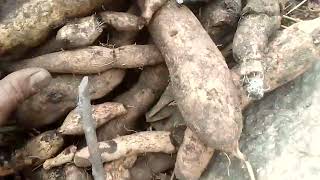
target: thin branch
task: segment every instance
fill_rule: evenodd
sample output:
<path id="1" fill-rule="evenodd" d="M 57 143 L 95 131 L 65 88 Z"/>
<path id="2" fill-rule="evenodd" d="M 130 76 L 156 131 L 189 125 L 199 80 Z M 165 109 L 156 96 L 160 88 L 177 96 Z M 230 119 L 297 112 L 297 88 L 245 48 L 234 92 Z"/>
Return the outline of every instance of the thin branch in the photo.
<path id="1" fill-rule="evenodd" d="M 304 0 L 301 2 L 296 6 L 286 13 L 287 16 L 289 14 L 298 8 L 306 2 L 308 0 Z"/>
<path id="2" fill-rule="evenodd" d="M 302 20 L 288 16 L 287 15 L 283 15 L 283 18 L 288 19 L 295 22 L 301 22 Z"/>
<path id="3" fill-rule="evenodd" d="M 90 157 L 89 159 L 92 166 L 92 173 L 94 177 L 95 180 L 105 180 L 105 173 L 102 162 L 101 158 L 101 154 L 99 150 L 96 133 L 94 121 L 92 115 L 92 108 L 90 102 L 90 98 L 88 84 L 88 76 L 85 76 L 82 80 L 79 86 L 79 94 L 78 109 L 80 113 L 81 117 L 81 120 L 85 134 L 86 141 L 89 149 Z"/>

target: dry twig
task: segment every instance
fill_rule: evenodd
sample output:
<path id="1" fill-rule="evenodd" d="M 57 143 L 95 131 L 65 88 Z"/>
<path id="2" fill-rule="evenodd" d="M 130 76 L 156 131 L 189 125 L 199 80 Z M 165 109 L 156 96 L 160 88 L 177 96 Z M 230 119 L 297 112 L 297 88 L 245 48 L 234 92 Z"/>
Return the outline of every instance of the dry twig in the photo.
<path id="1" fill-rule="evenodd" d="M 307 0 L 304 0 L 301 2 L 296 6 L 287 12 L 286 15 L 290 14 L 292 12 L 304 4 Z"/>
<path id="2" fill-rule="evenodd" d="M 81 116 L 81 120 L 85 134 L 86 141 L 89 149 L 90 157 L 89 159 L 92 165 L 92 169 L 93 175 L 95 180 L 104 180 L 105 178 L 103 165 L 101 160 L 101 156 L 99 151 L 97 139 L 96 135 L 95 126 L 93 122 L 92 111 L 90 101 L 88 83 L 88 78 L 86 75 L 82 80 L 79 86 L 79 94 L 78 109 L 80 112 Z"/>

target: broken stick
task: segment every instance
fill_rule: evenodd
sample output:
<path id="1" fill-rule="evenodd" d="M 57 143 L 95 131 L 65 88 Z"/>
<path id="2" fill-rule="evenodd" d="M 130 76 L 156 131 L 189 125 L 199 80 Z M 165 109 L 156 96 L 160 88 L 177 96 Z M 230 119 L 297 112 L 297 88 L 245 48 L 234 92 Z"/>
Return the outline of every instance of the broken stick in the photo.
<path id="1" fill-rule="evenodd" d="M 92 173 L 94 177 L 95 180 L 105 180 L 103 165 L 101 160 L 101 156 L 99 151 L 97 139 L 94 122 L 92 115 L 92 110 L 90 102 L 90 98 L 88 82 L 88 76 L 85 76 L 82 80 L 79 86 L 79 94 L 78 109 L 80 112 L 81 116 L 81 120 L 85 134 L 86 141 L 88 146 L 89 154 L 90 152 L 90 157 L 89 159 L 92 165 Z"/>

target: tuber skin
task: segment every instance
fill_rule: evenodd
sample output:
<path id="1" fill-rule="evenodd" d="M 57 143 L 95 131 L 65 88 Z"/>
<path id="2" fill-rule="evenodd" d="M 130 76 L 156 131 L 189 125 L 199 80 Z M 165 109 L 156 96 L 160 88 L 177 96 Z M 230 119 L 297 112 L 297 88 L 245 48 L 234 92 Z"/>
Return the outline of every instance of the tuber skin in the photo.
<path id="1" fill-rule="evenodd" d="M 70 51 L 65 51 L 57 52 L 40 56 L 30 59 L 26 59 L 21 61 L 5 63 L 3 66 L 5 66 L 7 70 L 12 71 L 29 67 L 40 67 L 48 70 L 49 72 L 60 73 L 85 74 L 100 73 L 112 68 L 133 68 L 142 67 L 148 65 L 153 65 L 160 64 L 163 60 L 161 55 L 158 49 L 153 45 L 129 45 L 113 49 L 99 46 L 93 46 L 81 49 L 74 50 Z"/>
<path id="2" fill-rule="evenodd" d="M 106 102 L 101 104 L 95 105 L 92 106 L 92 114 L 93 118 L 95 121 L 96 128 L 98 128 L 107 122 L 115 118 L 116 117 L 123 115 L 127 113 L 127 111 L 123 105 L 124 104 L 113 102 Z M 79 112 L 78 113 L 78 108 L 76 108 L 69 113 L 61 126 L 58 130 L 58 132 L 64 135 L 83 135 L 84 133 L 82 125 L 80 122 L 80 118 L 81 116 Z"/>
<path id="3" fill-rule="evenodd" d="M 131 177 L 131 180 L 153 180 L 155 175 L 159 173 L 164 172 L 174 167 L 175 160 L 175 156 L 169 154 L 161 153 L 146 153 L 148 154 L 139 157 L 133 166 L 130 170 Z"/>
<path id="4" fill-rule="evenodd" d="M 132 14 L 121 12 L 117 12 L 107 11 L 105 12 L 99 13 L 100 16 L 103 23 L 105 23 L 110 26 L 119 31 L 137 31 L 141 30 L 144 26 L 145 22 L 142 18 Z"/>
<path id="5" fill-rule="evenodd" d="M 242 116 L 238 101 L 233 95 L 237 90 L 234 85 L 228 68 L 222 55 L 200 23 L 193 14 L 187 7 L 179 5 L 174 1 L 170 1 L 160 9 L 154 16 L 149 25 L 149 31 L 155 43 L 164 57 L 169 70 L 172 86 L 174 96 L 180 110 L 187 124 L 197 135 L 204 143 L 213 148 L 229 152 L 235 153 L 238 146 L 238 142 L 242 128 Z M 208 108 L 214 111 L 208 113 Z"/>
<path id="6" fill-rule="evenodd" d="M 163 6 L 168 0 L 138 0 L 137 2 L 140 9 L 142 13 L 143 14 L 141 16 L 145 19 L 148 24 L 149 22 L 153 16 L 155 12 Z"/>
<path id="7" fill-rule="evenodd" d="M 85 169 L 74 166 L 76 165 L 70 164 L 64 167 L 65 180 L 93 180 L 93 178 L 88 172 L 87 173 Z"/>
<path id="8" fill-rule="evenodd" d="M 141 154 L 149 152 L 157 152 L 172 153 L 175 151 L 175 147 L 171 142 L 170 136 L 170 132 L 160 131 L 147 131 L 143 132 L 140 132 L 129 135 L 124 136 L 120 136 L 112 140 L 99 142 L 99 148 L 101 152 L 101 157 L 103 162 L 107 162 L 122 158 L 128 156 Z M 88 147 L 85 147 L 77 152 L 75 155 L 74 160 L 75 165 L 79 167 L 87 167 L 91 165 L 89 159 L 90 153 L 89 155 Z"/>
<path id="9" fill-rule="evenodd" d="M 130 156 L 115 160 L 109 163 L 105 163 L 104 168 L 106 172 L 106 180 L 129 180 L 131 179 L 129 170 L 134 164 L 137 159 L 137 156 L 135 155 L 131 156 Z"/>
<path id="10" fill-rule="evenodd" d="M 27 1 L 17 1 L 13 2 L 9 1 L 2 1 L 0 5 L 0 18 L 0 56 L 16 49 L 27 49 L 38 45 L 46 39 L 51 29 L 64 23 L 67 18 L 78 17 L 87 15 L 93 11 L 94 9 L 102 4 L 103 0 L 84 0 L 80 1 L 72 0 L 67 1 L 61 0 L 50 1 L 44 0 L 31 0 Z"/>
<path id="11" fill-rule="evenodd" d="M 83 76 L 79 75 L 56 75 L 51 81 L 48 87 L 44 89 L 37 94 L 28 99 L 21 104 L 18 108 L 16 114 L 18 123 L 26 127 L 40 127 L 54 122 L 62 116 L 68 114 L 66 113 L 76 107 L 76 100 L 78 96 L 77 88 Z M 100 98 L 104 96 L 114 89 L 122 80 L 125 74 L 125 71 L 118 69 L 112 69 L 98 75 L 93 75 L 89 76 L 90 82 L 89 87 L 91 98 L 92 100 Z"/>
<path id="12" fill-rule="evenodd" d="M 31 55 L 27 55 L 24 57 L 22 56 L 18 58 L 13 59 L 15 60 L 19 60 L 19 61 L 26 58 L 32 58 L 43 55 L 48 54 L 54 52 L 70 49 L 71 47 L 75 47 L 77 46 L 76 44 L 68 43 L 65 41 L 57 40 L 56 37 L 54 37 L 52 38 L 47 40 L 45 43 L 38 47 L 34 49 Z M 7 63 L 10 60 L 6 60 Z M 72 38 L 74 38 L 73 36 Z M 12 62 L 14 62 L 13 60 Z"/>
<path id="13" fill-rule="evenodd" d="M 42 168 L 39 168 L 35 170 L 31 169 L 24 169 L 23 174 L 26 179 L 35 180 L 93 180 L 92 176 L 88 173 L 87 173 L 85 169 L 77 167 L 76 166 L 72 164 L 68 164 L 68 165 L 56 167 L 49 170 L 46 170 Z"/>
<path id="14" fill-rule="evenodd" d="M 55 155 L 62 147 L 64 143 L 64 140 L 62 136 L 54 131 L 47 131 L 31 139 L 19 149 L 15 150 L 9 161 L 3 161 L 4 164 L 0 166 L 0 176 L 6 176 L 17 172 L 29 166 L 36 167 L 47 159 Z"/>
<path id="15" fill-rule="evenodd" d="M 65 149 L 59 154 L 55 157 L 45 160 L 45 162 L 43 164 L 43 168 L 46 170 L 48 170 L 54 167 L 60 166 L 73 161 L 74 156 L 77 149 L 77 147 L 73 145 L 71 145 Z"/>
<path id="16" fill-rule="evenodd" d="M 121 47 L 123 46 L 135 44 L 135 41 L 137 36 L 139 32 L 137 31 L 120 31 L 122 32 L 116 31 L 112 31 L 110 32 L 111 36 L 108 42 L 109 45 L 113 47 Z"/>
<path id="17" fill-rule="evenodd" d="M 157 174 L 164 172 L 174 167 L 174 162 L 175 158 L 173 155 L 162 153 L 148 153 L 144 155 L 137 158 L 136 156 L 131 156 L 110 162 L 105 164 L 105 168 L 107 173 L 107 179 L 110 180 L 150 180 L 154 179 Z"/>
<path id="18" fill-rule="evenodd" d="M 115 47 L 119 47 L 127 45 L 130 45 L 135 43 L 136 36 L 138 35 L 138 31 L 116 31 L 114 30 L 110 32 L 110 36 L 108 40 L 108 44 Z M 136 15 L 136 16 L 140 14 L 139 9 L 136 4 L 134 4 L 130 6 L 130 7 L 127 11 L 128 14 Z"/>
<path id="19" fill-rule="evenodd" d="M 264 68 L 269 68 L 263 66 L 263 63 L 268 60 L 265 60 L 265 55 L 267 52 L 268 41 L 271 36 L 276 30 L 280 28 L 280 23 L 281 23 L 279 0 L 262 0 L 258 1 L 254 0 L 248 0 L 246 5 L 242 11 L 242 15 L 237 29 L 234 37 L 233 46 L 233 53 L 235 60 L 239 62 L 240 65 L 241 81 L 247 92 L 248 96 L 254 99 L 261 99 L 263 96 L 265 87 L 263 81 L 265 75 L 264 72 Z M 247 37 L 250 33 L 250 38 Z"/>
<path id="20" fill-rule="evenodd" d="M 202 10 L 199 16 L 199 19 L 202 25 L 207 32 L 215 43 L 220 45 L 224 40 L 228 33 L 232 33 L 235 29 L 237 25 L 238 20 L 240 16 L 242 4 L 241 5 L 241 0 L 221 0 L 217 1 L 212 1 L 206 4 Z M 231 41 L 229 42 L 232 42 L 232 38 Z"/>
<path id="21" fill-rule="evenodd" d="M 129 134 L 133 133 L 136 128 L 140 122 L 138 118 L 142 117 L 159 97 L 166 87 L 168 83 L 168 71 L 166 67 L 162 64 L 160 65 L 147 67 L 143 69 L 138 81 L 131 89 L 115 98 L 113 102 L 118 102 L 123 104 L 127 110 L 126 114 L 115 119 L 105 124 L 97 130 L 97 136 L 99 141 L 109 140 L 118 136 Z"/>
<path id="22" fill-rule="evenodd" d="M 273 39 L 269 44 L 268 48 L 269 52 L 266 57 L 265 65 L 265 81 L 267 92 L 270 91 L 291 81 L 309 69 L 312 65 L 318 59 L 320 50 L 317 46 L 316 40 L 314 34 L 320 33 L 320 18 L 295 24 L 284 30 L 276 34 Z"/>
<path id="23" fill-rule="evenodd" d="M 183 142 L 178 151 L 177 158 L 175 165 L 174 173 L 179 180 L 198 180 L 210 161 L 212 156 L 213 156 L 214 151 L 215 150 L 209 147 L 208 147 L 200 141 L 196 135 L 188 128 L 187 128 L 185 132 L 184 138 Z"/>
<path id="24" fill-rule="evenodd" d="M 59 30 L 57 33 L 56 37 L 56 41 L 61 42 L 65 42 L 66 46 L 65 47 L 61 47 L 60 50 L 63 49 L 68 49 L 73 48 L 82 47 L 90 45 L 100 36 L 103 31 L 101 23 L 99 20 L 97 15 L 93 15 L 91 16 L 78 19 L 77 19 L 71 22 L 69 22 L 61 28 Z"/>
<path id="25" fill-rule="evenodd" d="M 13 156 L 13 161 L 17 160 L 22 159 L 26 160 L 31 159 L 33 163 L 31 165 L 36 166 L 42 163 L 47 159 L 48 159 L 52 157 L 61 150 L 61 149 L 64 144 L 64 140 L 61 134 L 60 134 L 53 130 L 49 131 L 46 131 L 30 140 L 21 148 L 15 151 L 14 155 Z"/>

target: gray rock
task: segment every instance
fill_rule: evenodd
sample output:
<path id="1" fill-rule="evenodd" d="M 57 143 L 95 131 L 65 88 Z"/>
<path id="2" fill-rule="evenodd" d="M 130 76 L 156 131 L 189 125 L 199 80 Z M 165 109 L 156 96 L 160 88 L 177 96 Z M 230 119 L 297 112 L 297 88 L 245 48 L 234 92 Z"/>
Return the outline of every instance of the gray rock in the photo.
<path id="1" fill-rule="evenodd" d="M 320 180 L 320 61 L 306 73 L 292 82 L 276 90 L 249 108 L 245 113 L 245 124 L 240 143 L 240 150 L 247 156 L 253 167 L 257 180 Z M 222 180 L 226 179 L 239 180 L 249 179 L 248 173 L 244 164 L 235 158 L 230 157 L 231 163 L 228 169 L 228 160 L 225 154 L 219 153 L 213 160 L 207 170 L 203 175 L 202 180 Z"/>

